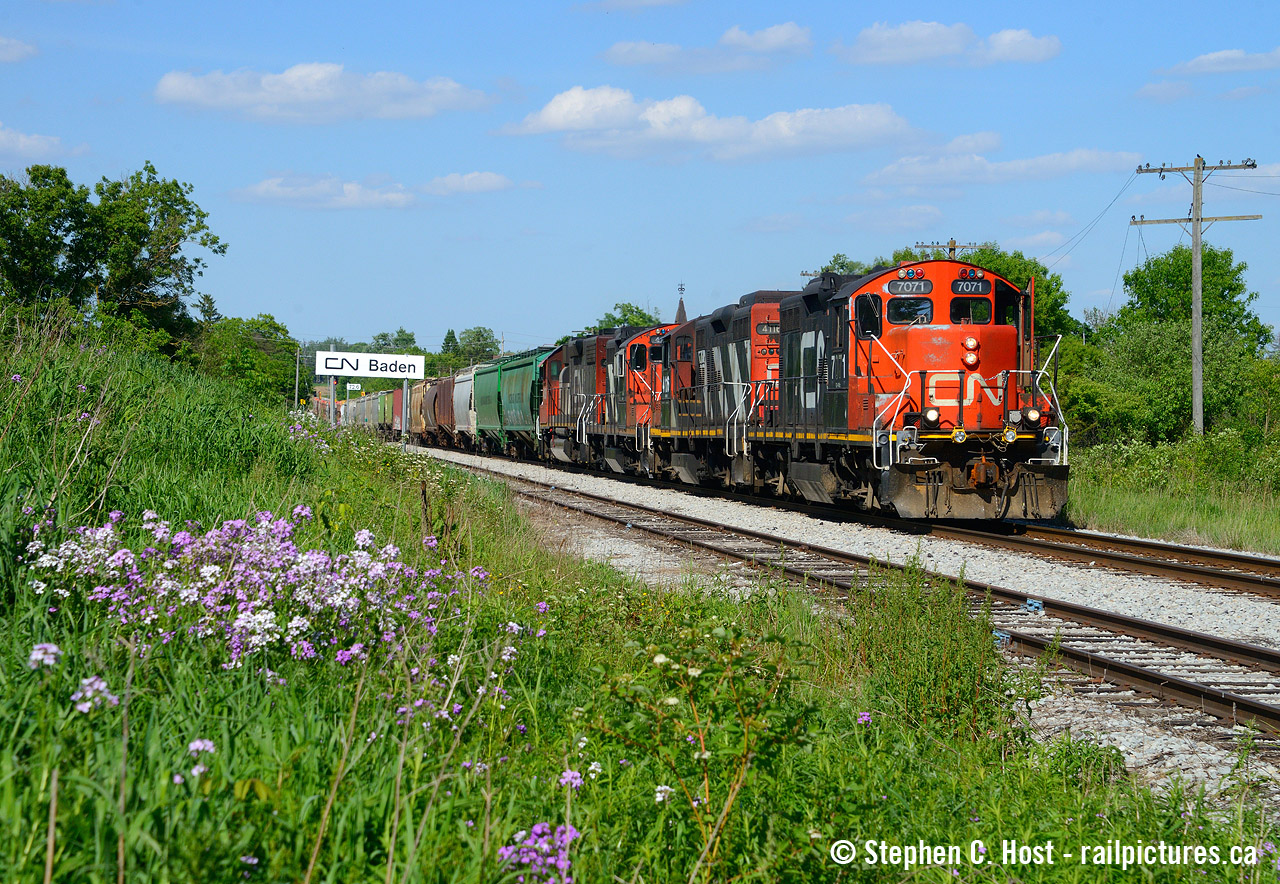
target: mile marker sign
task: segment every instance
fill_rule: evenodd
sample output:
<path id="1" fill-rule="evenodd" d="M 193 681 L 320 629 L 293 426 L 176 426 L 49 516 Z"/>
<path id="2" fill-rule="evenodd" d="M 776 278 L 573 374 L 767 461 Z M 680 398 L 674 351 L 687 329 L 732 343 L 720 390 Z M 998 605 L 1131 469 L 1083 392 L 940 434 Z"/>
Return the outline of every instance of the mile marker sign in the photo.
<path id="1" fill-rule="evenodd" d="M 423 379 L 425 375 L 425 361 L 422 355 L 395 355 L 334 351 L 320 351 L 315 354 L 315 374 L 320 375 L 330 375 L 356 377 L 379 377 L 413 379 Z"/>

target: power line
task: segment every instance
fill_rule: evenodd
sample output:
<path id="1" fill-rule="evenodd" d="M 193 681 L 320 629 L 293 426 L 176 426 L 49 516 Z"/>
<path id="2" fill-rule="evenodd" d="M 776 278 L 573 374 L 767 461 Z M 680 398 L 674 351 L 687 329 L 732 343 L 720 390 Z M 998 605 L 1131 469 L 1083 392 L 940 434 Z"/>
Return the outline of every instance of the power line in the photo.
<path id="1" fill-rule="evenodd" d="M 1209 182 L 1205 182 L 1210 186 L 1237 191 L 1276 196 L 1280 196 L 1280 192 L 1275 192 L 1244 188 L 1237 187 Z"/>
<path id="2" fill-rule="evenodd" d="M 1054 249 L 1041 257 L 1046 259 L 1065 247 L 1070 246 L 1061 256 L 1046 268 L 1050 270 L 1066 257 L 1092 231 L 1115 203 L 1136 179 L 1136 173 L 1133 173 L 1107 205 L 1089 222 L 1077 233 Z"/>
<path id="3" fill-rule="evenodd" d="M 1107 312 L 1110 312 L 1119 278 L 1123 267 L 1124 257 L 1127 246 L 1127 240 L 1131 229 L 1126 225 L 1126 231 L 1125 238 L 1122 245 L 1122 249 L 1115 276 L 1112 289 L 1108 301 L 1107 308 Z"/>

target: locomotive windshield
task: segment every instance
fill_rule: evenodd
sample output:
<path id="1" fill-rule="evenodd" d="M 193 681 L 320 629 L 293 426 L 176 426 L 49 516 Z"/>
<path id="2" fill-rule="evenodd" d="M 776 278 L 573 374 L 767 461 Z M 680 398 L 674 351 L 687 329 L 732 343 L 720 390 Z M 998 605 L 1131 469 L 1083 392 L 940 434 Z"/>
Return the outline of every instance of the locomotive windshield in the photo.
<path id="1" fill-rule="evenodd" d="M 952 299 L 950 307 L 950 319 L 953 324 L 988 324 L 991 319 L 991 302 L 985 298 L 970 298 L 958 297 Z"/>
<path id="2" fill-rule="evenodd" d="M 887 312 L 887 319 L 891 324 L 906 325 L 914 323 L 928 323 L 932 321 L 933 313 L 933 303 L 931 299 L 925 298 L 893 298 L 888 301 Z"/>

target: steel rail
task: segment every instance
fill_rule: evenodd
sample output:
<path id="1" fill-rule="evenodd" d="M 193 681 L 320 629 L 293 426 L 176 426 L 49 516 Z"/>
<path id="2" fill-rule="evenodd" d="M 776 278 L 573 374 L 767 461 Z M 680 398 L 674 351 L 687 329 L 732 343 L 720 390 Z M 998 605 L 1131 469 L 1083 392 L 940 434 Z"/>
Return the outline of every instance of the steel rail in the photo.
<path id="1" fill-rule="evenodd" d="M 1069 530 L 1028 527 L 1025 533 L 1007 534 L 987 529 L 936 524 L 930 532 L 935 536 L 1087 563 L 1114 566 L 1126 571 L 1139 572 L 1280 598 L 1280 562 L 1237 553 L 1225 553 L 1144 540 L 1140 541 L 1096 535 L 1084 535 Z M 1241 567 L 1254 568 L 1255 572 L 1232 570 Z"/>
<path id="2" fill-rule="evenodd" d="M 1233 552 L 1181 546 L 1152 540 L 1117 538 L 1045 526 L 1001 522 L 996 526 L 978 527 L 912 520 L 777 497 L 769 497 L 657 478 L 596 471 L 579 464 L 555 463 L 554 468 L 573 473 L 674 490 L 698 496 L 730 500 L 806 514 L 835 521 L 852 522 L 911 534 L 932 536 L 1090 564 L 1111 566 L 1124 571 L 1146 574 L 1280 598 L 1280 560 Z"/>
<path id="3" fill-rule="evenodd" d="M 1002 629 L 1012 648 L 1025 654 L 1040 655 L 1052 646 L 1062 662 L 1085 675 L 1127 685 L 1237 723 L 1251 723 L 1280 734 L 1280 708 L 1262 702 L 1028 634 Z M 1280 673 L 1280 651 L 1248 644 L 1107 611 L 1031 595 L 1002 587 L 926 571 L 929 575 L 957 583 L 972 593 L 1019 605 L 1038 601 L 1047 615 L 1235 663 L 1247 664 Z M 473 470 L 565 493 L 603 504 L 700 529 L 745 537 L 779 546 L 779 550 L 805 551 L 840 564 L 904 571 L 912 566 L 783 538 L 750 529 L 732 527 L 695 517 L 673 514 L 659 509 L 520 477 L 514 477 L 481 467 L 467 467 Z M 854 580 L 816 573 L 812 566 L 801 567 L 730 549 L 719 544 L 566 501 L 552 499 L 544 494 L 514 489 L 520 495 L 585 515 L 633 528 L 658 537 L 832 589 L 847 591 L 855 587 Z"/>

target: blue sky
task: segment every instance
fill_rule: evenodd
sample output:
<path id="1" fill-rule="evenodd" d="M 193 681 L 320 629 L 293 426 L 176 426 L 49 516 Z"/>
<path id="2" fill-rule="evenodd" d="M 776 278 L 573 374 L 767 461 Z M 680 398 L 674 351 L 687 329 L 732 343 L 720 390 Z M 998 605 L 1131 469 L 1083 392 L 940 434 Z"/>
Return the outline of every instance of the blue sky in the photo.
<path id="1" fill-rule="evenodd" d="M 13 176 L 35 161 L 65 165 L 81 183 L 125 176 L 150 159 L 162 175 L 188 182 L 229 252 L 213 258 L 201 285 L 227 315 L 273 314 L 299 336 L 359 339 L 403 325 L 434 348 L 448 327 L 491 326 L 513 349 L 542 344 L 589 323 L 619 300 L 651 305 L 670 319 L 681 281 L 691 313 L 708 311 L 757 288 L 793 288 L 838 251 L 866 260 L 920 240 L 996 241 L 1043 259 L 1064 277 L 1074 313 L 1124 302 L 1116 274 L 1186 238 L 1177 226 L 1129 228 L 1129 216 L 1180 217 L 1188 213 L 1192 189 L 1180 177 L 1132 176 L 1137 163 L 1258 159 L 1258 172 L 1221 173 L 1205 191 L 1207 215 L 1263 213 L 1262 221 L 1217 224 L 1205 238 L 1245 259 L 1263 320 L 1280 327 L 1280 132 L 1280 3 L 1238 4 L 1220 11 L 1176 1 L 1152 10 L 1126 3 L 856 4 L 609 0 L 582 3 L 236 2 L 8 0 L 0 6 L 0 171 Z"/>

